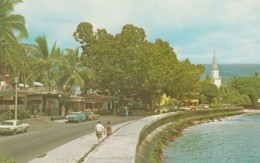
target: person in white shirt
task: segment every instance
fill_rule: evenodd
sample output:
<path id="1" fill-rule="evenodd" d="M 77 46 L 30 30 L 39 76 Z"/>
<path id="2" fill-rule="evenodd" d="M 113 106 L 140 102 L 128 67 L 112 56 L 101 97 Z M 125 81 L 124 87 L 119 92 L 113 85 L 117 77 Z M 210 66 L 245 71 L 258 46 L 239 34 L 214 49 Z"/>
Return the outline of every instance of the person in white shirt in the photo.
<path id="1" fill-rule="evenodd" d="M 96 126 L 95 125 L 96 135 L 98 139 L 98 143 L 100 140 L 101 139 L 102 139 L 103 132 L 105 135 L 105 129 L 100 120 Z"/>

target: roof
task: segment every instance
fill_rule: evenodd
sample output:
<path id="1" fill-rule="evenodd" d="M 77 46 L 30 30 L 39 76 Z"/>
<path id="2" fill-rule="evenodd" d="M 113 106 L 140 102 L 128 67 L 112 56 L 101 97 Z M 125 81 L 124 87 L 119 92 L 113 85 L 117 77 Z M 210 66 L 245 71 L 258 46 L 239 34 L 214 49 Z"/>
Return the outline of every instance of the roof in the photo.
<path id="1" fill-rule="evenodd" d="M 93 93 L 89 94 L 86 98 L 86 102 L 91 103 L 93 102 L 98 103 L 106 101 L 108 101 L 112 100 L 113 97 L 112 96 L 100 95 L 96 93 L 94 94 L 95 93 L 91 94 Z"/>

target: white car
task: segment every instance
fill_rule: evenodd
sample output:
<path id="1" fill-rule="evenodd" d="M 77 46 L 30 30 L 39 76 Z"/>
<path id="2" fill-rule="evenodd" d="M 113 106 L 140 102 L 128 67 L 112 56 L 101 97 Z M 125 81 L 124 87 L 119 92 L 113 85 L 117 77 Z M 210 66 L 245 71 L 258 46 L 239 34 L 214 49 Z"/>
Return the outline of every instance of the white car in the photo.
<path id="1" fill-rule="evenodd" d="M 0 125 L 0 133 L 10 133 L 15 135 L 16 134 L 19 132 L 27 132 L 27 131 L 30 126 L 29 124 L 23 123 L 19 120 L 5 120 L 7 121 L 3 121 Z"/>

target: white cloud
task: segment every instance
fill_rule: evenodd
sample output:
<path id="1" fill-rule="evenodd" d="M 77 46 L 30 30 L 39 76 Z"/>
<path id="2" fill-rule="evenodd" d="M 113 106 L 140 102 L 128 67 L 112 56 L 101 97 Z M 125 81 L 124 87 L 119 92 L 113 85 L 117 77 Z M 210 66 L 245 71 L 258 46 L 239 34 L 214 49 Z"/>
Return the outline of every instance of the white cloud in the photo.
<path id="1" fill-rule="evenodd" d="M 90 22 L 96 28 L 105 28 L 109 32 L 113 34 L 120 32 L 123 25 L 130 23 L 136 26 L 143 28 L 151 41 L 158 37 L 171 43 L 177 52 L 180 59 L 190 58 L 191 62 L 198 63 L 202 61 L 210 64 L 214 48 L 217 52 L 219 62 L 235 62 L 260 63 L 259 59 L 257 59 L 257 55 L 260 50 L 259 44 L 260 42 L 260 34 L 259 30 L 260 24 L 260 1 L 256 0 L 195 0 L 119 0 L 28 0 L 24 0 L 24 3 L 17 6 L 16 12 L 25 16 L 29 32 L 33 34 L 31 37 L 45 34 L 51 44 L 55 41 L 63 48 L 76 46 L 74 39 L 72 35 L 79 23 L 83 21 Z"/>

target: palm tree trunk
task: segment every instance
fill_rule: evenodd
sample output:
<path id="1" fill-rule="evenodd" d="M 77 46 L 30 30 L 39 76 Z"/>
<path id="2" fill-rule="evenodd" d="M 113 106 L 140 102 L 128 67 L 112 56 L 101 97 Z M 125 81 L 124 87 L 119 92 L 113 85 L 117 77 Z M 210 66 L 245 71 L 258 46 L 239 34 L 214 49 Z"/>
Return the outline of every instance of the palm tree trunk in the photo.
<path id="1" fill-rule="evenodd" d="M 50 79 L 50 67 L 48 65 L 48 93 L 50 93 L 50 88 L 51 90 L 50 86 L 51 88 Z"/>

